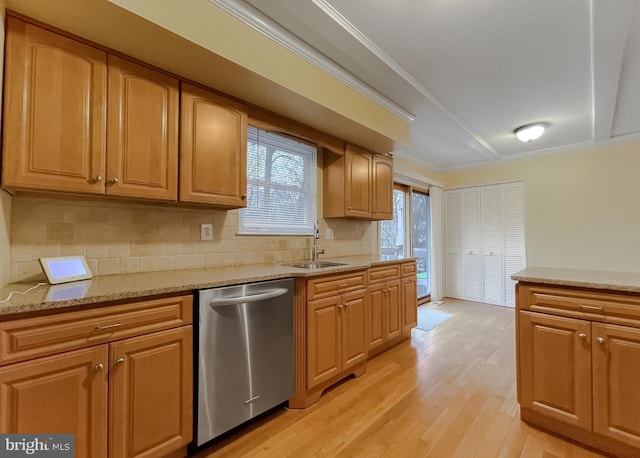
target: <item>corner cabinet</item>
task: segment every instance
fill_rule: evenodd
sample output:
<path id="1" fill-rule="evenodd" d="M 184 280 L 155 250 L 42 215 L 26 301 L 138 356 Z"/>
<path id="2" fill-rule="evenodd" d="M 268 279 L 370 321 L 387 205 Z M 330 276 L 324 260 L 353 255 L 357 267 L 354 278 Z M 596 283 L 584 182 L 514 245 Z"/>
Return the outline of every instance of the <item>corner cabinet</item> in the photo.
<path id="1" fill-rule="evenodd" d="M 324 151 L 324 202 L 323 216 L 327 218 L 342 217 L 375 220 L 389 220 L 393 218 L 393 204 L 392 200 L 393 186 L 393 161 L 391 157 L 378 155 L 347 143 L 343 156 L 327 150 Z"/>
<path id="2" fill-rule="evenodd" d="M 15 18 L 8 15 L 6 35 L 2 186 L 9 189 L 68 192 L 168 201 L 177 200 L 179 87 L 178 80 L 150 68 L 109 54 L 91 46 Z"/>
<path id="3" fill-rule="evenodd" d="M 180 189 L 179 200 L 183 202 L 212 204 L 228 208 L 246 208 L 247 188 L 247 175 L 246 171 L 247 153 L 247 110 L 244 105 L 192 85 L 182 83 L 180 175 Z"/>
<path id="4" fill-rule="evenodd" d="M 192 349 L 192 296 L 183 296 L 101 307 L 94 309 L 0 322 L 0 415 L 0 433 L 74 433 L 76 457 L 108 457 L 165 456 L 186 446 L 192 440 L 192 396 L 193 382 Z"/>
<path id="5" fill-rule="evenodd" d="M 640 398 L 637 391 L 637 381 L 640 377 L 640 298 L 639 294 L 606 292 L 600 290 L 520 283 L 517 287 L 517 320 L 518 394 L 522 419 L 620 457 L 640 455 Z"/>

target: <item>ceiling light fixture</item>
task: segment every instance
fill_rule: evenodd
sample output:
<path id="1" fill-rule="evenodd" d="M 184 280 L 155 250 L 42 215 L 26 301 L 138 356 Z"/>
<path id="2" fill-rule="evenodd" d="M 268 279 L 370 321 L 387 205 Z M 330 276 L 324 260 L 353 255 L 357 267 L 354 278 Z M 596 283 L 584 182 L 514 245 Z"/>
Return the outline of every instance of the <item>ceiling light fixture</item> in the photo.
<path id="1" fill-rule="evenodd" d="M 544 133 L 545 129 L 545 125 L 542 123 L 534 123 L 519 127 L 514 130 L 514 133 L 518 139 L 522 142 L 529 143 L 537 139 Z"/>

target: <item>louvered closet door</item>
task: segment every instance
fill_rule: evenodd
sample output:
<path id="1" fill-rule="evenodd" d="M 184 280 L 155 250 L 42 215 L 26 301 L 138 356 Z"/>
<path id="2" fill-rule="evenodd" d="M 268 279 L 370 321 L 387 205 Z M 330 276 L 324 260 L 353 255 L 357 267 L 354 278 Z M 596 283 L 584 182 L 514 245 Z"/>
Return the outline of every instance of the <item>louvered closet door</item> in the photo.
<path id="1" fill-rule="evenodd" d="M 462 257 L 463 269 L 463 298 L 472 301 L 482 301 L 482 286 L 483 282 L 482 273 L 481 236 L 480 209 L 480 188 L 470 188 L 462 191 L 462 241 L 463 253 Z"/>
<path id="2" fill-rule="evenodd" d="M 503 262 L 502 251 L 502 222 L 501 199 L 501 186 L 497 185 L 482 187 L 481 192 L 482 251 L 483 285 L 483 296 L 482 301 L 488 303 L 502 306 L 504 299 Z"/>
<path id="3" fill-rule="evenodd" d="M 458 298 L 462 298 L 462 259 L 461 250 L 462 246 L 461 229 L 461 192 L 457 190 L 445 192 L 445 215 L 446 263 L 446 284 L 445 293 L 447 297 Z"/>
<path id="4" fill-rule="evenodd" d="M 524 184 L 520 182 L 502 185 L 502 205 L 504 260 L 504 275 L 505 305 L 515 307 L 515 281 L 511 280 L 511 275 L 516 272 L 526 267 L 525 250 L 525 231 L 524 208 Z"/>

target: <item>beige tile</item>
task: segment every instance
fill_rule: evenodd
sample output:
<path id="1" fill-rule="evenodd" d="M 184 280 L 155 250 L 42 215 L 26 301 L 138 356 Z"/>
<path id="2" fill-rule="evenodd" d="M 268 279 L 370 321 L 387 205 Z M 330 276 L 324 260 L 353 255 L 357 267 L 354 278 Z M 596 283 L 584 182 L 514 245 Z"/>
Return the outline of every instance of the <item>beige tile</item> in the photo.
<path id="1" fill-rule="evenodd" d="M 204 255 L 202 254 L 191 254 L 193 255 L 189 255 L 189 267 L 191 268 L 195 268 L 204 267 L 205 262 Z"/>
<path id="2" fill-rule="evenodd" d="M 127 258 L 122 258 L 120 261 L 120 273 L 134 273 L 140 271 L 140 265 L 139 258 L 135 257 L 129 257 Z"/>
<path id="3" fill-rule="evenodd" d="M 48 222 L 63 222 L 63 208 L 61 205 L 57 205 L 53 203 L 42 203 L 34 206 L 33 211 L 33 218 L 35 221 Z"/>
<path id="4" fill-rule="evenodd" d="M 27 202 L 14 198 L 12 205 L 11 216 L 12 221 L 32 221 L 34 218 L 33 212 L 34 206 Z"/>
<path id="5" fill-rule="evenodd" d="M 40 243 L 32 245 L 32 259 L 35 260 L 42 257 L 56 257 L 60 256 L 60 245 L 54 242 L 49 243 Z"/>
<path id="6" fill-rule="evenodd" d="M 158 270 L 158 256 L 146 256 L 140 258 L 140 271 L 143 272 L 155 271 Z"/>
<path id="7" fill-rule="evenodd" d="M 176 255 L 174 258 L 174 263 L 175 269 L 184 269 L 189 268 L 190 262 L 190 255 Z"/>
<path id="8" fill-rule="evenodd" d="M 28 262 L 22 262 L 12 263 L 11 267 L 10 282 L 27 281 L 45 281 L 45 276 L 38 261 L 30 261 Z"/>
<path id="9" fill-rule="evenodd" d="M 120 259 L 116 258 L 102 258 L 98 260 L 98 266 L 97 270 L 99 275 L 109 275 L 116 274 L 120 273 Z"/>
<path id="10" fill-rule="evenodd" d="M 166 253 L 167 255 L 171 255 L 182 254 L 182 242 L 176 241 L 168 241 L 170 242 L 166 242 Z"/>
<path id="11" fill-rule="evenodd" d="M 106 243 L 90 243 L 86 245 L 86 256 L 90 258 L 105 258 L 109 257 L 109 245 Z"/>
<path id="12" fill-rule="evenodd" d="M 189 227 L 187 226 L 179 226 L 175 227 L 175 240 L 178 241 L 189 241 L 190 239 L 190 235 L 191 231 Z"/>
<path id="13" fill-rule="evenodd" d="M 109 257 L 118 257 L 122 258 L 124 257 L 128 257 L 130 252 L 130 246 L 129 242 L 115 242 L 109 244 Z"/>
<path id="14" fill-rule="evenodd" d="M 207 267 L 214 267 L 218 266 L 223 265 L 224 261 L 224 254 L 218 253 L 216 254 L 208 254 L 204 255 L 204 260 L 206 268 Z"/>
<path id="15" fill-rule="evenodd" d="M 156 256 L 165 255 L 166 253 L 166 243 L 162 241 L 163 242 L 157 241 L 155 241 L 148 244 L 148 255 L 152 256 Z"/>
<path id="16" fill-rule="evenodd" d="M 134 242 L 130 243 L 130 256 L 146 256 L 149 254 L 148 243 L 143 242 L 139 241 Z"/>
<path id="17" fill-rule="evenodd" d="M 163 226 L 159 228 L 158 233 L 158 239 L 161 241 L 174 241 L 175 239 L 175 227 L 173 226 Z"/>
<path id="18" fill-rule="evenodd" d="M 197 243 L 199 242 L 190 241 L 186 241 L 188 242 L 182 242 L 182 254 L 194 254 L 198 253 L 198 248 Z M 200 243 L 204 243 L 206 242 L 202 242 Z"/>
<path id="19" fill-rule="evenodd" d="M 88 266 L 90 271 L 94 276 L 98 276 L 98 260 L 96 259 L 86 259 L 87 265 Z"/>
<path id="20" fill-rule="evenodd" d="M 86 255 L 86 246 L 83 244 L 60 244 L 60 256 L 71 256 Z"/>
<path id="21" fill-rule="evenodd" d="M 12 263 L 19 262 L 25 262 L 33 260 L 32 255 L 32 246 L 28 244 L 20 244 L 16 243 L 11 246 L 10 255 L 10 259 Z"/>
<path id="22" fill-rule="evenodd" d="M 29 221 L 23 221 L 19 220 L 13 222 L 11 229 L 11 241 L 16 242 L 37 243 L 47 239 L 46 225 L 41 223 L 37 223 Z"/>
<path id="23" fill-rule="evenodd" d="M 74 241 L 74 225 L 70 223 L 56 222 L 46 222 L 47 240 L 64 241 Z"/>
<path id="24" fill-rule="evenodd" d="M 174 256 L 160 256 L 159 255 L 157 264 L 158 270 L 171 270 L 175 268 Z"/>

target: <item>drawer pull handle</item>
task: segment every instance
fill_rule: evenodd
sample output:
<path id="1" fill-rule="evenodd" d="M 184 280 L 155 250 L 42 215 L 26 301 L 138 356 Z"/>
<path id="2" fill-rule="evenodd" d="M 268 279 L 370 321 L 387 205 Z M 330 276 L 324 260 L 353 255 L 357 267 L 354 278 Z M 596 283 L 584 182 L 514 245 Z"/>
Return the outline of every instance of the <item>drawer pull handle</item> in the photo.
<path id="1" fill-rule="evenodd" d="M 580 304 L 580 308 L 584 310 L 591 311 L 602 311 L 604 307 L 600 306 L 592 306 Z"/>
<path id="2" fill-rule="evenodd" d="M 94 369 L 94 372 L 98 372 L 103 370 L 104 369 L 104 365 L 101 363 L 99 363 L 95 365 L 93 369 Z"/>
<path id="3" fill-rule="evenodd" d="M 115 362 L 116 364 L 120 364 L 125 362 L 125 358 L 123 357 L 118 358 Z"/>
<path id="4" fill-rule="evenodd" d="M 348 287 L 348 284 L 346 283 L 342 283 L 344 284 L 340 284 L 339 287 L 340 288 L 344 288 Z"/>
<path id="5" fill-rule="evenodd" d="M 586 334 L 584 333 L 580 333 L 579 332 L 578 337 L 583 339 L 586 338 Z"/>
<path id="6" fill-rule="evenodd" d="M 605 340 L 603 337 L 600 337 L 596 338 L 596 341 L 601 344 L 602 344 L 606 341 Z"/>
<path id="7" fill-rule="evenodd" d="M 121 321 L 119 321 L 119 322 L 107 325 L 100 325 L 96 326 L 96 330 L 101 330 L 119 327 L 122 326 L 123 322 Z"/>
<path id="8" fill-rule="evenodd" d="M 338 304 L 338 308 L 341 309 L 343 308 L 343 305 L 342 304 Z"/>

